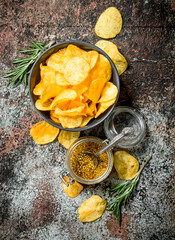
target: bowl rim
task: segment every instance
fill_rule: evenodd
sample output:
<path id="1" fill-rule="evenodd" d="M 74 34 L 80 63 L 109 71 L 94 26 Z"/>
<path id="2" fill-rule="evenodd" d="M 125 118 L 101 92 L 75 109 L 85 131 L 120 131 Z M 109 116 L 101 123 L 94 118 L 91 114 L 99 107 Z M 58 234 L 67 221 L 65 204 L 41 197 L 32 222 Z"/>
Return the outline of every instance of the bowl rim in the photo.
<path id="1" fill-rule="evenodd" d="M 78 40 L 71 40 L 69 41 L 65 41 L 57 43 L 52 46 L 44 51 L 36 60 L 31 69 L 30 72 L 28 79 L 29 92 L 29 96 L 33 106 L 36 111 L 41 117 L 43 120 L 55 127 L 61 129 L 59 130 L 71 131 L 75 131 L 75 132 L 79 131 L 83 131 L 91 129 L 101 124 L 107 118 L 111 115 L 118 101 L 120 93 L 120 84 L 119 75 L 116 67 L 112 60 L 103 50 L 96 46 L 90 43 Z M 52 49 L 56 47 L 61 45 L 65 45 L 66 44 L 83 44 L 93 50 L 95 50 L 104 55 L 109 61 L 112 67 L 112 71 L 114 71 L 115 69 L 117 80 L 116 78 L 117 85 L 118 83 L 117 89 L 118 87 L 118 94 L 116 100 L 107 114 L 93 124 L 89 126 L 87 125 L 83 127 L 73 128 L 63 128 L 62 126 L 55 123 L 48 119 L 43 115 L 41 111 L 36 108 L 35 103 L 32 96 L 31 87 L 31 82 L 33 71 L 35 67 L 38 62 L 42 57 L 46 53 Z"/>

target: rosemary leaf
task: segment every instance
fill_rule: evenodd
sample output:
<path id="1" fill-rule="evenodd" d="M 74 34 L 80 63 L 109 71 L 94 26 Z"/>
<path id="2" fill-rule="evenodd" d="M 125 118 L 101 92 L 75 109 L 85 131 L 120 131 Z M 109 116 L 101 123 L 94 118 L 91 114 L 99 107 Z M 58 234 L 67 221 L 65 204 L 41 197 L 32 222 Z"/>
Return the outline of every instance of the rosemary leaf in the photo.
<path id="1" fill-rule="evenodd" d="M 47 44 L 43 43 L 35 42 L 32 40 L 31 39 L 31 44 L 29 45 L 29 49 L 19 49 L 19 51 L 27 56 L 21 58 L 17 58 L 13 60 L 13 64 L 17 64 L 18 66 L 12 70 L 10 70 L 2 77 L 7 78 L 11 78 L 8 83 L 8 85 L 10 85 L 14 87 L 18 86 L 18 85 L 23 83 L 26 89 L 27 89 L 26 92 L 28 91 L 28 82 L 27 80 L 32 66 L 38 57 L 47 49 L 55 43 L 53 42 L 51 42 Z"/>
<path id="2" fill-rule="evenodd" d="M 121 221 L 121 211 L 122 203 L 125 207 L 131 196 L 132 196 L 135 189 L 138 183 L 140 175 L 143 169 L 151 158 L 152 156 L 151 154 L 147 159 L 146 161 L 141 168 L 132 179 L 128 181 L 124 181 L 112 186 L 109 190 L 115 198 L 115 199 L 107 204 L 107 209 L 105 210 L 112 211 L 114 216 L 119 224 Z"/>

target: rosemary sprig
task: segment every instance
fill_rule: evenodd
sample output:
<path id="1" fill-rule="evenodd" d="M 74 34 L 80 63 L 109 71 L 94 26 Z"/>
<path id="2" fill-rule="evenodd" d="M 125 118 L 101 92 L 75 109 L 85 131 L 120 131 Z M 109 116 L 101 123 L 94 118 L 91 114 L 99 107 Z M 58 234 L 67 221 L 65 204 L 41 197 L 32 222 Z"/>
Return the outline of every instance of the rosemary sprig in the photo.
<path id="1" fill-rule="evenodd" d="M 119 224 L 121 221 L 121 210 L 122 204 L 126 205 L 130 197 L 132 196 L 135 189 L 138 183 L 140 176 L 141 173 L 143 169 L 151 158 L 152 156 L 151 154 L 147 159 L 146 161 L 141 168 L 131 180 L 127 181 L 123 181 L 117 184 L 112 186 L 109 190 L 115 198 L 114 200 L 107 204 L 107 209 L 105 210 L 112 211 L 114 216 Z"/>
<path id="2" fill-rule="evenodd" d="M 2 77 L 7 78 L 11 78 L 8 83 L 8 85 L 15 87 L 22 83 L 24 83 L 25 87 L 26 88 L 28 84 L 28 76 L 30 72 L 31 68 L 33 64 L 42 53 L 47 49 L 55 43 L 53 41 L 48 44 L 47 44 L 40 42 L 35 42 L 32 40 L 31 39 L 31 44 L 29 45 L 29 49 L 19 49 L 20 52 L 28 56 L 20 58 L 17 58 L 13 60 L 13 64 L 18 64 L 18 65 L 15 69 L 11 70 L 10 70 Z"/>

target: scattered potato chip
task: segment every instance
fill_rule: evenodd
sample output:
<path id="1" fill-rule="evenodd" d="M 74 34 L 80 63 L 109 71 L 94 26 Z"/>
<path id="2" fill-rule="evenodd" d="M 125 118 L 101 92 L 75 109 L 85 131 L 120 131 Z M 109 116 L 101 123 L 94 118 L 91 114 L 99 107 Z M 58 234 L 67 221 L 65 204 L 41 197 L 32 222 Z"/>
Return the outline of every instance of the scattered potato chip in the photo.
<path id="1" fill-rule="evenodd" d="M 129 180 L 133 178 L 138 171 L 139 169 L 139 164 L 138 160 L 131 155 L 125 151 L 116 151 L 114 155 L 114 166 L 117 172 L 120 179 L 125 180 Z"/>
<path id="2" fill-rule="evenodd" d="M 95 45 L 100 48 L 107 53 L 114 63 L 117 69 L 119 75 L 121 75 L 126 69 L 128 65 L 128 64 L 125 58 L 119 51 L 116 45 L 113 43 L 109 41 L 103 40 L 99 40 L 101 41 L 98 41 Z"/>
<path id="3" fill-rule="evenodd" d="M 108 102 L 113 99 L 116 99 L 118 93 L 118 89 L 117 88 L 113 83 L 109 82 L 107 82 L 104 87 L 101 94 L 101 97 L 98 102 L 100 103 L 101 101 L 101 103 L 104 102 Z"/>
<path id="4" fill-rule="evenodd" d="M 95 32 L 97 35 L 98 36 L 105 39 L 113 38 L 121 31 L 122 27 L 122 17 L 118 9 L 114 7 L 109 7 L 101 14 L 97 21 L 95 28 Z"/>
<path id="5" fill-rule="evenodd" d="M 61 130 L 60 135 L 59 133 L 58 139 L 59 143 L 63 145 L 64 147 L 68 149 L 72 144 L 73 142 L 79 138 L 80 134 L 80 132 L 72 132 Z"/>
<path id="6" fill-rule="evenodd" d="M 55 140 L 55 139 L 59 133 L 60 130 L 57 128 L 56 128 L 44 121 L 43 121 L 36 123 L 30 130 L 30 134 L 34 140 L 37 144 L 46 144 L 51 142 Z"/>
<path id="7" fill-rule="evenodd" d="M 106 200 L 103 200 L 100 196 L 96 195 L 93 195 L 83 203 L 81 205 L 79 209 L 78 208 L 79 217 L 80 221 L 85 222 L 90 222 L 94 221 L 102 216 L 103 213 L 106 207 Z"/>
<path id="8" fill-rule="evenodd" d="M 72 184 L 68 186 L 66 186 L 62 181 L 62 186 L 64 191 L 69 197 L 74 198 L 78 196 L 83 189 L 83 186 L 75 180 L 76 181 Z M 70 178 L 69 177 L 65 177 L 63 178 L 67 181 L 69 181 Z"/>
<path id="9" fill-rule="evenodd" d="M 75 116 L 77 117 L 73 116 L 75 117 L 69 116 L 60 116 L 59 119 L 63 128 L 73 128 L 80 127 L 81 124 L 83 119 L 82 116 Z"/>
<path id="10" fill-rule="evenodd" d="M 76 85 L 82 82 L 87 78 L 89 70 L 90 70 L 90 66 L 89 65 L 83 58 L 79 57 L 72 57 L 67 63 L 64 70 L 64 75 L 67 81 L 72 85 Z"/>
<path id="11" fill-rule="evenodd" d="M 107 110 L 111 105 L 113 105 L 116 99 L 113 99 L 107 102 L 103 102 L 98 104 L 97 112 L 95 116 L 96 119 L 100 114 L 101 114 Z"/>

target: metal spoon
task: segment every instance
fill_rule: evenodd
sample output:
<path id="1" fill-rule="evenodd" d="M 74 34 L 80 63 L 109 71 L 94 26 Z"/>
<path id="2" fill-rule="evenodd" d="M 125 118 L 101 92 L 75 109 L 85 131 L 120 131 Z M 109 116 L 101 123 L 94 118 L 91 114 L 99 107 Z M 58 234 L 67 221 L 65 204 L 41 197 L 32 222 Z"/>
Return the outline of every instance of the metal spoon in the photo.
<path id="1" fill-rule="evenodd" d="M 93 153 L 89 151 L 82 151 L 82 153 L 87 154 L 88 154 L 92 155 L 92 161 L 93 159 L 95 170 L 98 165 L 98 157 L 105 151 L 109 149 L 121 139 L 125 136 L 134 132 L 134 129 L 131 127 L 127 127 L 123 129 L 122 132 L 111 140 L 108 145 L 103 148 L 103 149 L 96 153 Z"/>

